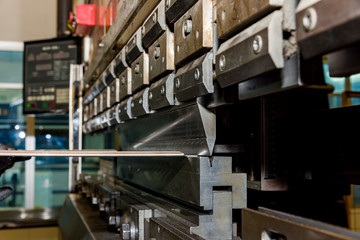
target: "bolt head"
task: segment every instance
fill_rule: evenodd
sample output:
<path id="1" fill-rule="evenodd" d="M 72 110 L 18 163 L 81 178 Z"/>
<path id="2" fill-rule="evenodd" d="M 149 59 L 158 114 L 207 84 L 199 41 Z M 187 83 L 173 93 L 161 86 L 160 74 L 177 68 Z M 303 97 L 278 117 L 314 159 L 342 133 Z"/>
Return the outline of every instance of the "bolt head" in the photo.
<path id="1" fill-rule="evenodd" d="M 262 49 L 263 43 L 262 37 L 259 35 L 255 36 L 255 37 L 253 41 L 253 50 L 255 54 L 256 54 L 260 53 Z"/>
<path id="2" fill-rule="evenodd" d="M 130 240 L 131 235 L 130 224 L 126 223 L 124 223 L 121 225 L 120 234 L 121 235 L 123 240 Z"/>
<path id="3" fill-rule="evenodd" d="M 219 67 L 221 71 L 224 71 L 226 64 L 226 57 L 223 55 L 221 55 L 219 59 Z"/>

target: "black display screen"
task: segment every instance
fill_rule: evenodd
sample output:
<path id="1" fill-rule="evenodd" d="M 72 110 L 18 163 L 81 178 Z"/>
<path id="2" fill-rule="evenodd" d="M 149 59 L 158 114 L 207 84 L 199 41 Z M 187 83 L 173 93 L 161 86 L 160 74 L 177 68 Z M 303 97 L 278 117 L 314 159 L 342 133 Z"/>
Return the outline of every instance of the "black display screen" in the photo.
<path id="1" fill-rule="evenodd" d="M 65 39 L 56 39 L 26 42 L 24 44 L 23 85 L 24 83 L 23 100 L 23 110 L 24 114 L 49 113 L 68 113 L 69 97 L 69 88 L 70 66 L 72 64 L 78 64 L 80 57 L 80 38 L 67 38 Z"/>

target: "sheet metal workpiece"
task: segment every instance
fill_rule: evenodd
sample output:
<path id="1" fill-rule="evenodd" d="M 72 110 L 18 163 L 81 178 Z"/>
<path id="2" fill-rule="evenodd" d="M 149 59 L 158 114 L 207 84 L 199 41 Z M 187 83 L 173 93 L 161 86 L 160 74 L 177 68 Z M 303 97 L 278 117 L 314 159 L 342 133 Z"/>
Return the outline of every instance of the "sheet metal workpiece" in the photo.
<path id="1" fill-rule="evenodd" d="M 142 41 L 143 47 L 148 48 L 167 28 L 165 14 L 165 0 L 161 0 L 161 1 L 145 21 L 141 28 Z"/>
<path id="2" fill-rule="evenodd" d="M 227 0 L 217 0 L 214 7 L 216 12 L 216 18 L 217 38 L 226 38 L 230 35 L 239 30 L 257 21 L 263 17 L 267 14 L 276 9 L 282 7 L 284 0 L 245 0 L 241 1 Z"/>
<path id="3" fill-rule="evenodd" d="M 159 80 L 152 84 L 151 85 L 149 91 L 149 103 L 150 109 L 155 110 L 157 110 L 163 108 L 174 105 L 174 74 L 172 73 L 167 76 Z"/>
<path id="4" fill-rule="evenodd" d="M 199 0 L 167 0 L 166 3 L 166 17 L 168 21 L 172 24 L 182 16 L 194 3 L 198 1 Z"/>
<path id="5" fill-rule="evenodd" d="M 150 82 L 160 77 L 173 71 L 175 67 L 174 64 L 174 37 L 173 33 L 168 30 L 166 30 L 149 48 L 148 52 L 149 56 L 149 76 Z"/>
<path id="6" fill-rule="evenodd" d="M 131 64 L 132 74 L 131 80 L 132 94 L 136 93 L 138 91 L 148 85 L 149 85 L 149 59 L 148 55 L 144 52 Z"/>
<path id="7" fill-rule="evenodd" d="M 141 29 L 140 27 L 130 39 L 126 45 L 125 47 L 126 59 L 127 63 L 130 64 L 138 58 L 144 51 L 142 44 L 141 37 Z"/>
<path id="8" fill-rule="evenodd" d="M 356 0 L 339 1 L 335 0 L 321 0 L 307 1 L 301 0 L 296 10 L 297 38 L 301 51 L 302 56 L 306 59 L 309 59 L 316 56 L 320 56 L 338 49 L 360 41 L 360 35 L 357 34 L 360 23 L 360 2 Z"/>
<path id="9" fill-rule="evenodd" d="M 210 49 L 213 47 L 212 2 L 212 0 L 199 0 L 196 4 L 189 9 L 180 19 L 175 22 L 174 28 L 175 50 L 175 65 L 181 64 L 187 59 L 195 55 Z"/>
<path id="10" fill-rule="evenodd" d="M 174 93 L 177 100 L 181 102 L 214 92 L 213 77 L 213 54 L 214 53 L 210 52 L 197 59 L 181 68 L 176 72 L 174 82 Z"/>
<path id="11" fill-rule="evenodd" d="M 282 11 L 275 11 L 269 15 L 245 30 L 241 32 L 232 38 L 221 44 L 216 56 L 216 79 L 222 87 L 226 87 L 270 71 L 276 69 L 280 69 L 284 67 L 282 28 Z"/>
<path id="12" fill-rule="evenodd" d="M 129 67 L 127 67 L 119 76 L 119 83 L 120 87 L 119 94 L 119 99 L 120 101 L 123 100 L 132 94 L 132 69 Z"/>
<path id="13" fill-rule="evenodd" d="M 133 117 L 136 118 L 150 113 L 148 96 L 149 94 L 149 88 L 145 88 L 145 89 L 139 92 L 134 95 L 133 96 L 131 103 L 131 109 Z"/>

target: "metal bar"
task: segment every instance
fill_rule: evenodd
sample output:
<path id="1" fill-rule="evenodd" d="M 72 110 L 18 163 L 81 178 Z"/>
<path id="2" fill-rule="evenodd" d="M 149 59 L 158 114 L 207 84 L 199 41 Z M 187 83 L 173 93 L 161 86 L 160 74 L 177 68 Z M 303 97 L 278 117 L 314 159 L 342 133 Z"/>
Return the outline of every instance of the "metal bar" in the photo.
<path id="1" fill-rule="evenodd" d="M 35 186 L 35 158 L 32 157 L 30 160 L 26 161 L 25 166 L 25 201 L 24 205 L 26 209 L 30 209 L 34 208 L 34 204 Z M 26 132 L 25 147 L 27 150 L 22 150 L 25 151 L 32 151 L 34 150 L 36 146 L 35 127 L 35 115 L 28 115 L 26 118 Z"/>
<path id="2" fill-rule="evenodd" d="M 25 157 L 31 156 L 32 157 L 163 157 L 180 156 L 184 156 L 184 153 L 177 151 L 117 151 L 112 149 L 110 150 L 0 150 L 0 156 Z"/>

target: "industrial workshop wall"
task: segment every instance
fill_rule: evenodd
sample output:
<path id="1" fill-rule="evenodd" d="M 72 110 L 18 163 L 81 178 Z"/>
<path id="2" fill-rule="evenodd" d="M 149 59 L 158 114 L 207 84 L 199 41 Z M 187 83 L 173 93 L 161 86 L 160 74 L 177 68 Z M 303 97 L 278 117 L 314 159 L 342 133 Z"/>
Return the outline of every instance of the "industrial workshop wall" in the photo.
<path id="1" fill-rule="evenodd" d="M 0 14 L 1 18 L 0 25 L 0 41 L 26 41 L 44 39 L 56 37 L 57 4 L 57 0 L 0 0 Z"/>

